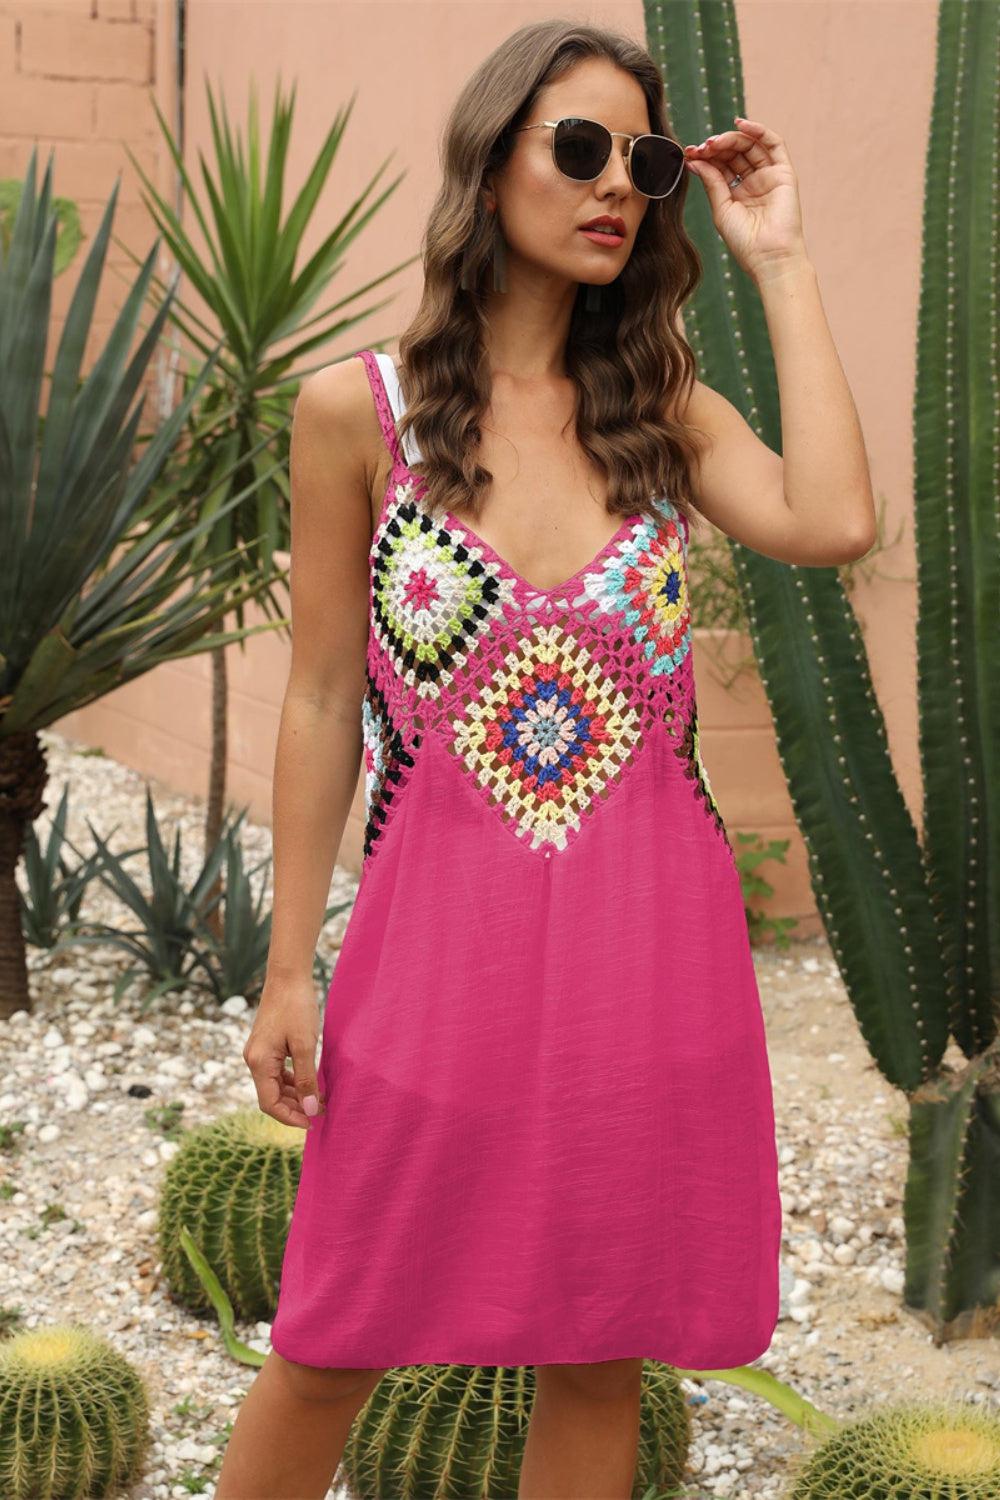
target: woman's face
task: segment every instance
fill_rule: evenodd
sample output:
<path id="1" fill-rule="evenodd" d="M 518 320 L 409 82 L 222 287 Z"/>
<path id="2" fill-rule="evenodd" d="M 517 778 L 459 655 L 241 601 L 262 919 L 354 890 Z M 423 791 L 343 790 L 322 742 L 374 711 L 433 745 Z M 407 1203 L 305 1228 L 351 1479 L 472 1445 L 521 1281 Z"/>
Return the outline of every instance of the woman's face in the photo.
<path id="1" fill-rule="evenodd" d="M 615 135 L 611 155 L 601 175 L 592 182 L 573 181 L 558 170 L 552 159 L 552 129 L 542 128 L 517 132 L 509 159 L 484 195 L 487 206 L 496 209 L 508 248 L 508 273 L 531 267 L 572 281 L 604 285 L 615 279 L 629 259 L 640 224 L 650 201 L 633 188 L 623 159 L 629 141 Z M 609 130 L 638 135 L 651 130 L 644 92 L 635 78 L 605 59 L 591 58 L 580 61 L 569 73 L 542 89 L 524 124 L 576 115 L 602 122 Z M 580 227 L 603 213 L 624 221 L 624 239 L 620 242 L 596 243 Z"/>

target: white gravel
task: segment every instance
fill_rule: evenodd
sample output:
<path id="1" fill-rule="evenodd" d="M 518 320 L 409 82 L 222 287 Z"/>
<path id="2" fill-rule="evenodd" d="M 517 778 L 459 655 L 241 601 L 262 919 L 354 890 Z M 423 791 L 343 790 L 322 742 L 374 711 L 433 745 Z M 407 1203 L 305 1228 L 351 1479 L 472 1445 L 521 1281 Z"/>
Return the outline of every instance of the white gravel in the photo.
<path id="1" fill-rule="evenodd" d="M 140 983 L 114 1004 L 110 989 L 129 958 L 109 946 L 86 946 L 57 956 L 29 948 L 33 1009 L 0 1023 L 0 1127 L 24 1126 L 20 1140 L 0 1154 L 0 1309 L 20 1309 L 22 1327 L 78 1320 L 95 1328 L 140 1370 L 150 1393 L 154 1442 L 148 1470 L 128 1500 L 210 1496 L 236 1410 L 256 1372 L 227 1356 L 214 1318 L 200 1320 L 171 1303 L 157 1273 L 156 1212 L 161 1172 L 178 1147 L 145 1120 L 147 1110 L 181 1105 L 180 1125 L 199 1123 L 257 1099 L 241 1053 L 253 1015 L 240 996 L 221 1005 L 196 993 L 163 997 L 144 1009 Z M 769 1352 L 758 1362 L 823 1410 L 845 1419 L 898 1396 L 906 1381 L 920 1397 L 945 1396 L 1000 1411 L 1000 1353 L 994 1340 L 966 1340 L 936 1348 L 929 1332 L 902 1305 L 906 1101 L 873 1068 L 825 940 L 755 951 L 774 1079 L 784 1216 L 782 1317 Z M 694 1412 L 690 1500 L 751 1496 L 779 1500 L 792 1462 L 810 1441 L 766 1403 L 722 1381 L 686 1382 Z M 83 810 L 116 850 L 144 842 L 145 778 L 47 731 L 49 782 L 38 831 L 43 840 L 66 779 L 70 782 L 70 836 L 80 849 L 92 848 Z M 193 878 L 201 863 L 202 803 L 153 784 L 161 831 L 182 827 L 185 868 Z M 121 921 L 115 896 L 95 882 L 84 897 L 86 913 Z M 256 863 L 270 851 L 270 831 L 246 823 L 247 860 Z M 319 945 L 327 964 L 333 963 L 348 912 L 330 921 Z M 239 1336 L 262 1353 L 269 1349 L 269 1324 L 239 1327 Z M 357 882 L 338 868 L 330 901 L 351 898 Z M 128 1094 L 133 1083 L 149 1087 L 148 1098 Z"/>

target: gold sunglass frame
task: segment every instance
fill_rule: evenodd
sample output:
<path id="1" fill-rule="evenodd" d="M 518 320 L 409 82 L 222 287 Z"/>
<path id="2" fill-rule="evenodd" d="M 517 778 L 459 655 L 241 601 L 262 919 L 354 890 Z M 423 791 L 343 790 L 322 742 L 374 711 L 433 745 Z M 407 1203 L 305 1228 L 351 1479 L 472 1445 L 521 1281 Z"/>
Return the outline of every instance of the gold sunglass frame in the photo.
<path id="1" fill-rule="evenodd" d="M 624 154 L 624 160 L 629 179 L 636 192 L 653 201 L 661 201 L 675 191 L 684 174 L 685 160 L 681 144 L 672 138 L 655 132 L 646 132 L 636 135 L 610 130 L 601 122 L 586 117 L 569 116 L 556 120 L 547 120 L 515 128 L 514 133 L 541 128 L 552 128 L 550 145 L 554 167 L 569 180 L 579 182 L 597 181 L 607 167 L 615 136 L 630 142 Z M 591 178 L 579 178 L 566 173 L 559 166 L 555 153 L 556 128 L 567 120 L 599 126 L 612 138 L 612 147 L 599 171 Z M 681 152 L 680 166 L 677 178 L 666 193 L 657 195 L 647 194 L 635 183 L 631 170 L 631 157 L 635 142 L 649 138 L 667 140 Z"/>

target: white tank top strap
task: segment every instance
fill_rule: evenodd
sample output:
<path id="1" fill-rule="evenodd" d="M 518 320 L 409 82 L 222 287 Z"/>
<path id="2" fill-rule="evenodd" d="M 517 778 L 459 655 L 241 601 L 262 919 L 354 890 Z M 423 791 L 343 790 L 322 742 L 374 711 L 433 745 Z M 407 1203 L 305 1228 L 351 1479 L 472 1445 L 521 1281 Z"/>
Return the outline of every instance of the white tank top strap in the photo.
<path id="1" fill-rule="evenodd" d="M 400 383 L 392 356 L 385 352 L 373 351 L 381 372 L 391 408 L 394 421 L 397 425 L 397 436 L 399 420 L 405 410 L 405 404 Z M 410 430 L 400 440 L 405 462 L 410 465 L 421 462 L 422 458 L 414 433 Z"/>

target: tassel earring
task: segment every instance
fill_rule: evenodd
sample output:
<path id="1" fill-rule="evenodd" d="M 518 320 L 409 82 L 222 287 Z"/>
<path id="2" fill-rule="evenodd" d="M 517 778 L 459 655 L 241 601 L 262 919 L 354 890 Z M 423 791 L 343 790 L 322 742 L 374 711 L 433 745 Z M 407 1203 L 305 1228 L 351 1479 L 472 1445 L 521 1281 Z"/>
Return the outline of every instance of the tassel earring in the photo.
<path id="1" fill-rule="evenodd" d="M 493 288 L 498 291 L 507 292 L 507 267 L 506 244 L 495 210 L 489 209 L 492 220 L 492 242 L 491 251 Z M 460 285 L 463 290 L 473 290 L 472 260 L 471 253 L 467 250 L 462 259 L 461 266 Z"/>
<path id="2" fill-rule="evenodd" d="M 494 227 L 493 254 L 493 287 L 495 291 L 506 292 L 507 288 L 507 267 L 506 244 L 503 234 L 495 213 L 493 217 Z"/>

